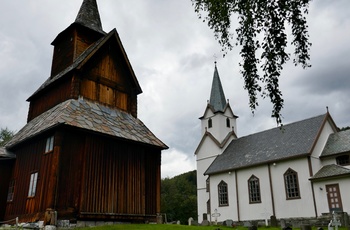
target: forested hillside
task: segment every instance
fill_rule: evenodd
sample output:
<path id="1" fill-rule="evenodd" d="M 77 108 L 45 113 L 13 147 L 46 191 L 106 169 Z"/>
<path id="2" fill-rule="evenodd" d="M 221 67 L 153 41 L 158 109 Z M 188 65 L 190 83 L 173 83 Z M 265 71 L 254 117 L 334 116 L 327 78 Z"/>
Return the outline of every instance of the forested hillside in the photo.
<path id="1" fill-rule="evenodd" d="M 188 224 L 188 218 L 192 217 L 195 220 L 197 220 L 197 200 L 196 177 L 196 170 L 195 170 L 170 178 L 162 179 L 161 184 L 161 212 L 165 214 L 168 222 L 180 220 L 181 224 Z"/>

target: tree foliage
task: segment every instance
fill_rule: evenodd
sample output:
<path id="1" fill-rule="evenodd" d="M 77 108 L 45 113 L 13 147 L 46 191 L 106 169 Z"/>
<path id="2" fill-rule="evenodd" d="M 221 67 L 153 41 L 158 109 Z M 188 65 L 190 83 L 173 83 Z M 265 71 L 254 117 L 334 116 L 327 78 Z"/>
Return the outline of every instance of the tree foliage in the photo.
<path id="1" fill-rule="evenodd" d="M 259 94 L 264 98 L 269 97 L 273 106 L 272 115 L 279 125 L 282 121 L 281 109 L 284 103 L 279 85 L 279 77 L 285 63 L 289 60 L 291 55 L 286 52 L 287 43 L 286 24 L 290 25 L 293 38 L 291 43 L 295 48 L 293 61 L 295 65 L 301 64 L 303 68 L 310 67 L 309 61 L 310 57 L 309 52 L 311 44 L 309 40 L 305 15 L 308 13 L 308 8 L 310 0 L 276 0 L 272 1 L 260 0 L 191 0 L 196 12 L 200 18 L 207 22 L 209 27 L 214 31 L 214 36 L 219 42 L 225 55 L 227 51 L 232 49 L 234 45 L 241 46 L 240 54 L 243 60 L 239 63 L 242 68 L 241 72 L 244 80 L 244 89 L 248 90 L 249 100 L 249 105 L 253 113 L 258 105 L 257 99 Z M 232 42 L 234 35 L 231 30 L 231 15 L 237 15 L 239 25 L 236 29 L 236 42 Z M 259 51 L 261 53 L 260 58 L 256 56 Z M 206 16 L 202 16 L 202 12 L 206 12 Z M 262 74 L 258 73 L 261 68 Z"/>
<path id="2" fill-rule="evenodd" d="M 166 214 L 168 222 L 180 220 L 181 224 L 187 224 L 189 218 L 191 217 L 197 220 L 197 199 L 196 176 L 196 171 L 191 171 L 170 179 L 168 178 L 162 179 L 161 184 L 161 212 Z"/>
<path id="3" fill-rule="evenodd" d="M 5 146 L 7 142 L 11 140 L 14 135 L 14 132 L 10 130 L 6 127 L 5 129 L 1 128 L 0 133 L 0 147 L 1 147 Z"/>

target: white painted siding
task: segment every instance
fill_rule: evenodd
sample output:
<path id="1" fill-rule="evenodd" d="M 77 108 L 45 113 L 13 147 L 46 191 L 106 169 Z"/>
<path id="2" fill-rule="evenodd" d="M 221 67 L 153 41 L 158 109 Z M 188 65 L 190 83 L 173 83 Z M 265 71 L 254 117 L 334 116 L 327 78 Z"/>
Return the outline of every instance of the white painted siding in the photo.
<path id="1" fill-rule="evenodd" d="M 271 166 L 272 183 L 274 196 L 276 217 L 279 218 L 310 217 L 314 217 L 315 215 L 313 199 L 311 185 L 311 183 L 308 179 L 310 178 L 309 173 L 309 169 L 307 157 L 301 159 L 291 160 L 284 162 L 277 162 L 275 166 Z M 287 200 L 284 181 L 284 174 L 288 169 L 289 167 L 298 173 L 299 186 L 300 192 L 300 199 L 293 199 Z"/>

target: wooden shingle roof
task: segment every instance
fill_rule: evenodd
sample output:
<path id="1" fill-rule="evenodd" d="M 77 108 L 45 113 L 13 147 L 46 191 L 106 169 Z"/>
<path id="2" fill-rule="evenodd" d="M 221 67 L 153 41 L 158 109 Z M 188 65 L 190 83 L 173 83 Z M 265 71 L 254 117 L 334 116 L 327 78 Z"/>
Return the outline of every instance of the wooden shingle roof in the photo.
<path id="1" fill-rule="evenodd" d="M 286 125 L 284 125 L 282 129 L 276 128 L 232 140 L 231 142 L 222 154 L 217 157 L 209 167 L 205 173 L 207 175 L 213 174 L 260 164 L 268 162 L 273 162 L 279 160 L 287 159 L 299 156 L 308 155 L 312 149 L 322 126 L 329 115 L 327 114 L 326 114 Z"/>
<path id="2" fill-rule="evenodd" d="M 118 109 L 111 108 L 97 103 L 81 99 L 76 100 L 71 99 L 61 103 L 49 110 L 43 113 L 29 122 L 5 145 L 10 148 L 39 134 L 60 125 L 66 125 L 75 127 L 128 140 L 151 145 L 164 149 L 169 148 L 151 132 L 143 123 L 143 122 L 129 114 Z"/>

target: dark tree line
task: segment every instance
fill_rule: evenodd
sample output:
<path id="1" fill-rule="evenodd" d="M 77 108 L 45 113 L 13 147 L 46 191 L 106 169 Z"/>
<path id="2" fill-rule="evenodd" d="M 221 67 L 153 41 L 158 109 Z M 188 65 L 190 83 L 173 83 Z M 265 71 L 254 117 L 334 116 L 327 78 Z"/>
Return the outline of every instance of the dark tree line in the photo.
<path id="1" fill-rule="evenodd" d="M 180 220 L 181 224 L 188 224 L 188 219 L 191 217 L 196 220 L 197 218 L 197 194 L 196 171 L 191 171 L 186 173 L 179 175 L 169 179 L 169 178 L 162 179 L 161 184 L 161 212 L 165 214 L 168 222 L 176 221 Z"/>

